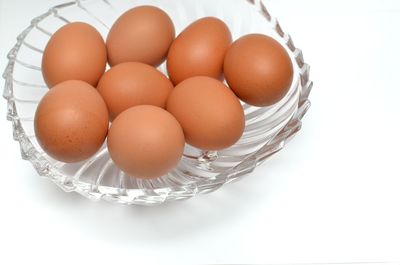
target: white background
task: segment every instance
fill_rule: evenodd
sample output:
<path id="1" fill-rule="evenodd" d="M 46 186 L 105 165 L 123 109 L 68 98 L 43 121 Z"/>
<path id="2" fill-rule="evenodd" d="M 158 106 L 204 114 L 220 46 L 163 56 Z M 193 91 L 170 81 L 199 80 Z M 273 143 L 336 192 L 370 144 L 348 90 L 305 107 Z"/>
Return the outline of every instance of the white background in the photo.
<path id="1" fill-rule="evenodd" d="M 184 202 L 152 208 L 118 206 L 105 203 L 93 203 L 75 194 L 66 194 L 47 180 L 39 178 L 29 163 L 21 160 L 17 143 L 12 140 L 11 125 L 5 120 L 6 102 L 0 102 L 0 166 L 0 263 L 72 264 L 80 260 L 99 264 L 108 263 L 117 264 L 124 263 L 141 264 L 154 263 L 187 264 L 361 262 L 384 261 L 400 261 L 400 125 L 400 1 L 324 0 L 266 0 L 271 13 L 279 18 L 284 29 L 291 34 L 297 46 L 303 49 L 306 61 L 312 66 L 312 75 L 315 85 L 311 99 L 313 106 L 304 121 L 304 129 L 283 151 L 259 168 L 250 176 L 215 193 Z M 63 0 L 0 0 L 0 68 L 5 69 L 7 53 L 14 43 L 16 35 L 26 27 L 32 17 L 42 13 Z"/>

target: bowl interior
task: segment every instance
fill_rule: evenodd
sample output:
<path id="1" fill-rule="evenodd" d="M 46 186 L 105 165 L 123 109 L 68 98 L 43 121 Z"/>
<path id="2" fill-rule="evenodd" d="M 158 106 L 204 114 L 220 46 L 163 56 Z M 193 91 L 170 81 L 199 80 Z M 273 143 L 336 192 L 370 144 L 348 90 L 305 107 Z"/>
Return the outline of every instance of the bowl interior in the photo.
<path id="1" fill-rule="evenodd" d="M 256 165 L 281 148 L 286 139 L 290 138 L 300 127 L 300 120 L 308 107 L 305 103 L 308 95 L 307 88 L 311 88 L 308 76 L 309 66 L 303 63 L 301 51 L 295 48 L 290 37 L 283 33 L 277 21 L 270 17 L 263 2 L 242 0 L 173 0 L 116 0 L 112 1 L 100 0 L 74 1 L 54 8 L 47 13 L 33 20 L 31 25 L 18 38 L 18 43 L 9 55 L 10 61 L 4 76 L 6 80 L 5 98 L 8 99 L 8 118 L 13 122 L 14 136 L 20 143 L 23 157 L 31 161 L 40 174 L 50 178 L 67 191 L 77 191 L 91 198 L 101 198 L 124 203 L 138 203 L 149 204 L 188 198 L 198 193 L 209 192 L 252 171 Z M 65 164 L 54 160 L 46 154 L 38 144 L 34 134 L 33 119 L 36 108 L 40 100 L 48 90 L 43 80 L 40 67 L 43 51 L 49 39 L 54 32 L 66 23 L 78 21 L 86 22 L 96 27 L 105 39 L 114 21 L 126 10 L 141 5 L 152 5 L 160 7 L 168 13 L 174 22 L 178 34 L 188 25 L 199 18 L 207 16 L 215 16 L 225 21 L 231 30 L 234 40 L 244 35 L 252 33 L 262 33 L 273 37 L 285 47 L 292 58 L 295 72 L 295 77 L 289 93 L 281 102 L 269 108 L 258 108 L 242 104 L 246 114 L 246 130 L 239 142 L 230 148 L 223 151 L 201 150 L 186 145 L 184 156 L 178 166 L 167 175 L 155 180 L 141 180 L 131 176 L 127 176 L 116 167 L 110 158 L 106 145 L 92 158 L 85 162 L 74 164 Z M 158 68 L 166 74 L 165 63 Z"/>

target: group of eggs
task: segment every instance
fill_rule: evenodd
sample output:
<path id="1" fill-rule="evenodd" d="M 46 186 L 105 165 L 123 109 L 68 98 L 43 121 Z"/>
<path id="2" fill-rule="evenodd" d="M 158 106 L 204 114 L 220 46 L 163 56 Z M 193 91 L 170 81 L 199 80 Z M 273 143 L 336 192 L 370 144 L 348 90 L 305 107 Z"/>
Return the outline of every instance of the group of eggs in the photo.
<path id="1" fill-rule="evenodd" d="M 174 24 L 166 12 L 154 6 L 140 6 L 127 11 L 113 25 L 105 43 L 98 30 L 85 23 L 71 23 L 58 30 L 50 39 L 43 54 L 42 69 L 44 80 L 50 89 L 40 102 L 35 115 L 35 132 L 40 146 L 54 159 L 68 163 L 84 161 L 94 155 L 101 147 L 106 139 L 110 156 L 118 167 L 128 175 L 146 179 L 159 177 L 169 172 L 180 162 L 186 143 L 203 150 L 221 150 L 234 145 L 241 137 L 245 128 L 245 115 L 240 100 L 251 105 L 262 107 L 275 104 L 287 94 L 293 80 L 293 68 L 291 59 L 285 49 L 273 38 L 259 34 L 246 35 L 233 43 L 229 27 L 222 21 L 213 17 L 202 18 L 191 24 L 176 39 Z M 156 69 L 167 58 L 168 77 Z M 105 73 L 107 61 L 111 68 Z M 225 78 L 228 86 L 221 82 Z"/>

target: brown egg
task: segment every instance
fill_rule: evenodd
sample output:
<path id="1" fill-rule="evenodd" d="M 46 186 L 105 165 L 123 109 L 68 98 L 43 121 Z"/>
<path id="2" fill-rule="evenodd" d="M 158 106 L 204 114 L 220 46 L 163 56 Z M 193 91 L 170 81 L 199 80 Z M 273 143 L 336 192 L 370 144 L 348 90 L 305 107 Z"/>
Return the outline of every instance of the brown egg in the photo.
<path id="1" fill-rule="evenodd" d="M 262 107 L 273 105 L 281 100 L 288 92 L 292 84 L 294 72 L 291 59 L 283 46 L 278 42 L 272 38 L 261 34 L 251 34 L 243 37 L 233 43 L 226 55 L 224 66 L 224 72 L 226 80 L 231 88 L 241 100 L 251 105 Z"/>
<path id="2" fill-rule="evenodd" d="M 43 150 L 50 156 L 57 160 L 68 163 L 80 162 L 89 158 L 93 155 L 100 149 L 104 142 L 108 131 L 109 122 L 107 108 L 105 103 L 97 90 L 87 83 L 80 81 L 67 81 L 59 84 L 52 88 L 44 97 L 37 108 L 34 123 L 36 137 Z"/>
<path id="3" fill-rule="evenodd" d="M 113 67 L 107 72 L 102 77 L 97 88 L 100 93 L 103 97 L 109 109 L 111 121 L 113 120 L 122 112 L 132 107 L 139 105 L 153 105 L 161 108 L 165 108 L 168 97 L 173 88 L 173 85 L 168 78 L 155 68 L 151 66 L 141 63 L 127 62 L 129 63 L 123 63 Z"/>
<path id="4" fill-rule="evenodd" d="M 119 18 L 112 27 L 109 33 L 107 40 L 108 57 L 109 63 L 112 66 L 125 62 L 140 62 L 155 66 L 161 65 L 167 55 L 169 48 L 175 37 L 175 30 L 174 25 L 167 13 L 157 7 L 149 6 L 139 6 L 128 11 Z"/>
<path id="5" fill-rule="evenodd" d="M 224 56 L 232 41 L 232 37 L 228 28 L 224 22 L 216 18 L 211 17 L 207 17 L 196 21 L 184 30 L 176 39 L 171 46 L 167 60 L 167 67 L 170 78 L 175 85 L 190 77 L 199 76 L 208 76 L 218 79 L 222 79 Z"/>
<path id="6" fill-rule="evenodd" d="M 228 148 L 237 142 L 244 132 L 245 122 L 244 111 L 238 99 L 228 87 L 218 80 L 208 77 L 194 77 L 181 82 L 173 91 L 168 99 L 167 110 L 176 117 L 183 128 L 186 137 L 186 141 L 191 145 L 200 149 L 207 150 L 218 150 Z"/>
<path id="7" fill-rule="evenodd" d="M 45 82 L 50 88 L 64 81 L 71 80 L 83 80 L 95 87 L 105 70 L 107 61 L 107 53 L 105 44 L 99 32 L 93 27 L 85 23 L 78 22 L 71 23 L 61 28 L 52 36 L 45 49 L 42 60 L 42 71 Z"/>
<path id="8" fill-rule="evenodd" d="M 108 149 L 113 160 L 118 167 L 128 175 L 139 178 L 150 179 L 160 177 L 166 174 L 176 166 L 182 157 L 185 143 L 183 131 L 177 120 L 169 113 L 163 109 L 153 106 L 136 106 L 125 111 L 116 118 L 111 127 L 108 138 Z"/>

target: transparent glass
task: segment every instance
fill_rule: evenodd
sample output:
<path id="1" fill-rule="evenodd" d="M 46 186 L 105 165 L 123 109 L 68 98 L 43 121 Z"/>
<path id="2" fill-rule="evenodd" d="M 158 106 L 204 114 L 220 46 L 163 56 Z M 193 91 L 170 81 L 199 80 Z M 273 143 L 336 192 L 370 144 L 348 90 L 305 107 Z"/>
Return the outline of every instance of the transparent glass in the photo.
<path id="1" fill-rule="evenodd" d="M 304 62 L 301 50 L 296 48 L 290 36 L 283 31 L 277 20 L 270 15 L 263 1 L 251 0 L 153 0 L 86 0 L 66 3 L 52 8 L 46 13 L 32 20 L 32 24 L 18 36 L 16 45 L 8 54 L 9 62 L 3 76 L 5 80 L 4 96 L 8 104 L 7 118 L 12 123 L 14 139 L 20 143 L 22 158 L 30 161 L 40 175 L 48 178 L 68 192 L 77 192 L 93 200 L 103 200 L 125 204 L 155 205 L 167 202 L 188 199 L 196 195 L 211 192 L 250 173 L 269 157 L 282 149 L 285 145 L 301 128 L 301 120 L 311 105 L 308 98 L 313 83 L 309 80 L 310 67 Z M 80 21 L 86 22 L 97 28 L 104 37 L 117 17 L 130 8 L 144 4 L 157 6 L 168 12 L 179 32 L 196 19 L 206 16 L 215 16 L 225 21 L 231 29 L 234 39 L 246 34 L 258 32 L 272 36 L 286 48 L 292 58 L 295 72 L 295 77 L 289 93 L 281 102 L 269 108 L 258 108 L 242 104 L 246 114 L 246 130 L 240 141 L 231 148 L 217 152 L 200 150 L 187 146 L 183 157 L 179 165 L 167 175 L 155 180 L 141 180 L 126 175 L 118 169 L 110 158 L 106 145 L 94 156 L 85 162 L 74 164 L 66 164 L 53 160 L 41 149 L 35 137 L 33 122 L 34 113 L 39 102 L 48 89 L 43 80 L 40 66 L 44 48 L 51 35 L 59 28 L 69 22 Z M 165 73 L 165 63 L 159 69 Z"/>

